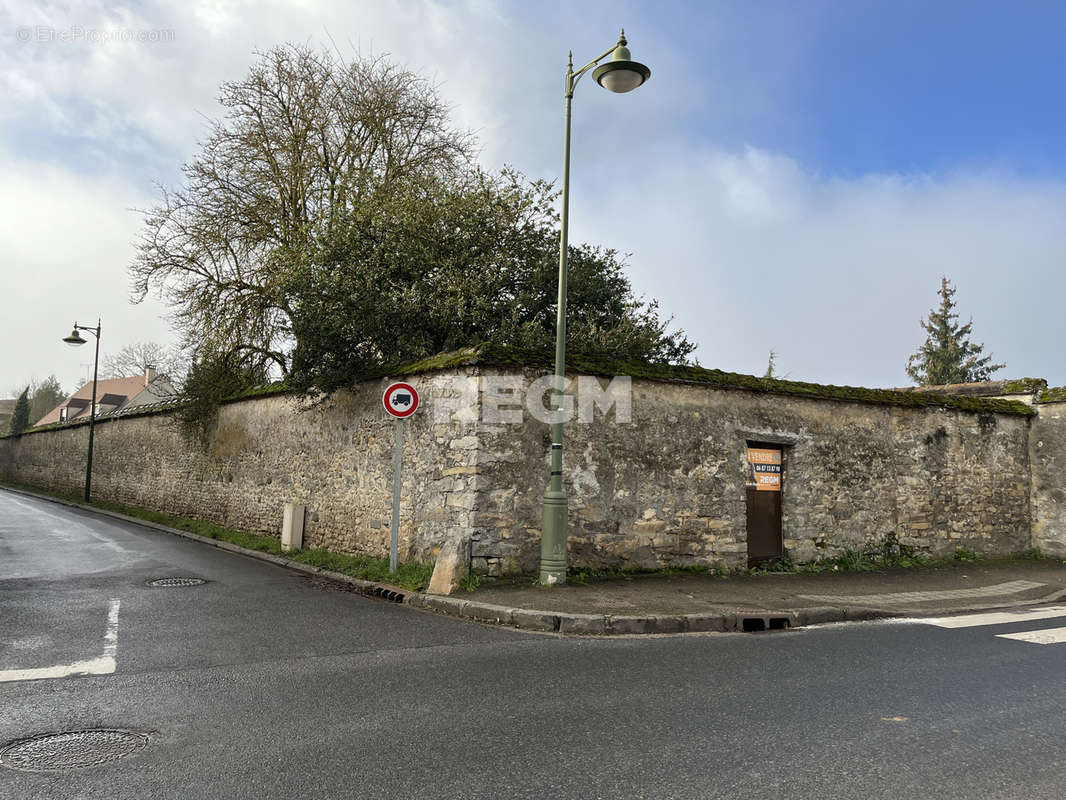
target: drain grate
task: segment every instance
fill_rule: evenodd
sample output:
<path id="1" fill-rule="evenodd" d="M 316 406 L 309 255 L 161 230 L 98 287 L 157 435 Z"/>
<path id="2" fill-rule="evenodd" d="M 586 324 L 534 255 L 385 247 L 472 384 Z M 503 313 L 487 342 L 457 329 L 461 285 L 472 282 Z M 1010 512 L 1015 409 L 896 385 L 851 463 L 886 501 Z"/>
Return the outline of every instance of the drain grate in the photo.
<path id="1" fill-rule="evenodd" d="M 791 620 L 786 617 L 780 617 L 770 616 L 766 617 L 741 617 L 739 630 L 746 633 L 754 633 L 767 631 L 784 630 L 788 630 L 791 626 Z"/>
<path id="2" fill-rule="evenodd" d="M 186 587 L 204 584 L 206 582 L 202 579 L 190 577 L 170 577 L 147 581 L 147 585 L 151 587 L 160 588 Z"/>
<path id="3" fill-rule="evenodd" d="M 299 576 L 313 586 L 317 588 L 363 595 L 378 598 L 397 603 L 404 603 L 409 593 L 401 589 L 382 585 L 378 585 L 363 581 L 355 584 L 343 583 L 337 580 L 325 578 Z"/>
<path id="4" fill-rule="evenodd" d="M 91 767 L 117 760 L 133 754 L 144 748 L 148 742 L 148 735 L 130 731 L 115 729 L 94 729 L 87 730 L 45 734 L 13 742 L 0 750 L 0 764 L 14 770 L 38 772 L 61 771 Z"/>

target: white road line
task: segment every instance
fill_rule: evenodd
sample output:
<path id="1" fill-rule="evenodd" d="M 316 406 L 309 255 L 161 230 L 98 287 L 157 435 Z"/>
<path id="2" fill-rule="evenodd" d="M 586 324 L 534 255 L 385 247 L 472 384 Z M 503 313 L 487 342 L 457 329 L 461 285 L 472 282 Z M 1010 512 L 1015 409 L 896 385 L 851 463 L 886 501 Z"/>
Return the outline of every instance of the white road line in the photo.
<path id="1" fill-rule="evenodd" d="M 1021 612 L 995 612 L 963 615 L 935 618 L 917 619 L 916 622 L 947 628 L 963 628 L 1025 622 L 1066 616 L 1066 606 L 1053 606 Z"/>
<path id="2" fill-rule="evenodd" d="M 0 682 L 5 682 L 69 677 L 76 675 L 101 675 L 115 673 L 118 635 L 118 623 L 120 603 L 119 599 L 112 599 L 110 603 L 103 655 L 97 658 L 75 662 L 71 664 L 21 670 L 0 670 Z"/>
<path id="3" fill-rule="evenodd" d="M 950 590 L 900 592 L 864 595 L 798 595 L 803 598 L 833 603 L 897 604 L 999 596 L 1023 592 L 1042 587 L 1046 584 L 1035 582 L 1019 580 L 989 586 Z"/>
<path id="4" fill-rule="evenodd" d="M 1003 638 L 1039 644 L 1054 644 L 1066 642 L 1066 627 L 1047 629 L 1034 631 L 1010 634 L 997 634 L 997 638 Z"/>

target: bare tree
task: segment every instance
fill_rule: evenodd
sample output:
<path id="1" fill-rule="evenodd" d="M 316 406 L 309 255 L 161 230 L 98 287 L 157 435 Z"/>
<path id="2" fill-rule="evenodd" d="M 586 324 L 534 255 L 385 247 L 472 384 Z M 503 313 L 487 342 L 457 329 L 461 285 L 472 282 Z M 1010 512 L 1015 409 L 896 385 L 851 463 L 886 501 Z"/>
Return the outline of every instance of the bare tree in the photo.
<path id="1" fill-rule="evenodd" d="M 287 374 L 292 343 L 292 299 L 285 289 L 287 271 L 311 261 L 318 246 L 348 224 L 357 209 L 363 221 L 388 197 L 412 193 L 470 168 L 474 139 L 450 126 L 447 107 L 428 81 L 381 58 L 357 58 L 349 63 L 299 45 L 283 45 L 261 54 L 246 79 L 222 85 L 220 100 L 227 114 L 213 124 L 198 156 L 184 167 L 185 186 L 161 190 L 161 204 L 145 213 L 145 229 L 132 272 L 132 298 L 138 302 L 154 289 L 172 308 L 172 320 L 184 337 L 185 350 L 199 351 L 205 339 L 261 365 L 272 362 Z"/>
<path id="2" fill-rule="evenodd" d="M 174 348 L 168 348 L 152 341 L 140 341 L 125 346 L 117 353 L 104 355 L 100 372 L 102 378 L 112 378 L 129 377 L 142 374 L 150 367 L 177 382 L 182 380 L 187 370 L 187 359 L 182 352 Z"/>

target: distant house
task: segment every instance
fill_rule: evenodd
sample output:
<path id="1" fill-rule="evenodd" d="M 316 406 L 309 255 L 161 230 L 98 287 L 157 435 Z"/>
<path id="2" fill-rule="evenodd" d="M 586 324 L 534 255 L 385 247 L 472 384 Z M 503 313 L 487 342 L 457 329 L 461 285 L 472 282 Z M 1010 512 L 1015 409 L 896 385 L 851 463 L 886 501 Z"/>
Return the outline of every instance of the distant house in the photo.
<path id="1" fill-rule="evenodd" d="M 96 387 L 97 404 L 96 419 L 135 408 L 176 399 L 178 393 L 167 376 L 157 374 L 153 368 L 148 368 L 143 375 L 125 378 L 99 379 Z M 90 381 L 36 422 L 36 426 L 89 418 L 94 385 Z"/>

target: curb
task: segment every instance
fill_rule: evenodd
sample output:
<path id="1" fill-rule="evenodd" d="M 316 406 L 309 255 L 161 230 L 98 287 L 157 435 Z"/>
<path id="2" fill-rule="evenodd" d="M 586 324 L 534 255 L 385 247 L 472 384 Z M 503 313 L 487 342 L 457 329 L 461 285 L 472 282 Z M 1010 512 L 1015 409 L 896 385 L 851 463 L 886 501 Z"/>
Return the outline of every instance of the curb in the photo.
<path id="1" fill-rule="evenodd" d="M 860 621 L 894 617 L 901 614 L 879 609 L 859 607 L 846 608 L 818 607 L 784 611 L 758 609 L 711 613 L 633 616 L 604 614 L 585 614 L 501 606 L 445 596 L 410 593 L 404 602 L 413 607 L 472 621 L 534 631 L 583 636 L 620 636 L 717 632 L 751 632 L 772 631 L 831 622 Z"/>
<path id="2" fill-rule="evenodd" d="M 359 579 L 345 574 L 305 564 L 272 554 L 246 548 L 227 542 L 78 502 L 1 485 L 3 490 L 98 514 L 216 547 L 223 550 L 350 586 L 357 594 L 403 604 L 409 607 L 484 624 L 510 627 L 522 630 L 576 636 L 620 636 L 714 632 L 748 632 L 777 631 L 818 624 L 878 620 L 912 615 L 915 609 L 885 609 L 859 606 L 847 607 L 811 607 L 793 610 L 756 609 L 692 614 L 627 616 L 623 615 L 570 613 L 502 606 L 447 596 L 428 594 L 386 584 Z M 1026 605 L 1059 600 L 1066 596 L 1066 589 L 1041 598 L 1021 602 Z M 952 609 L 951 614 L 1006 607 L 1001 603 Z"/>

